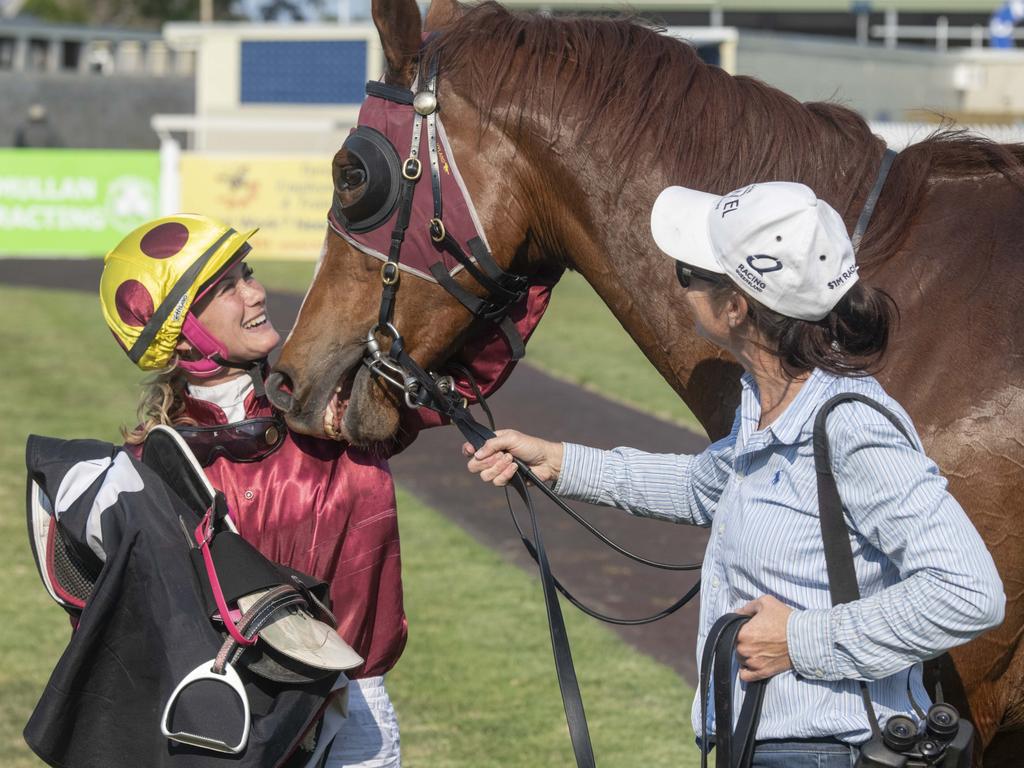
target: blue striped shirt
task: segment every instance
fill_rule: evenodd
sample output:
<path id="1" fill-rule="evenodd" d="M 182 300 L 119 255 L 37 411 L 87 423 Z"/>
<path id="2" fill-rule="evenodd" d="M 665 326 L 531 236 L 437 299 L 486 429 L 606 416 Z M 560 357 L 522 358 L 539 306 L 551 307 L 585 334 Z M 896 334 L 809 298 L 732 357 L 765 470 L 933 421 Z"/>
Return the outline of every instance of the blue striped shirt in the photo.
<path id="1" fill-rule="evenodd" d="M 619 507 L 637 515 L 713 528 L 703 562 L 697 660 L 713 621 L 763 595 L 773 595 L 793 608 L 786 631 L 793 669 L 774 677 L 767 687 L 758 734 L 759 740 L 835 736 L 855 744 L 868 739 L 870 730 L 856 680 L 865 680 L 881 721 L 895 713 L 914 714 L 907 691 L 923 709 L 931 703 L 922 683 L 920 662 L 967 641 L 1002 621 L 1005 598 L 991 555 L 934 464 L 924 453 L 909 416 L 872 378 L 846 378 L 815 370 L 784 412 L 771 425 L 759 430 L 760 404 L 755 381 L 743 376 L 741 401 L 731 433 L 696 456 L 646 453 L 626 447 L 603 451 L 567 443 L 557 492 L 583 501 Z M 827 421 L 833 469 L 850 533 L 861 600 L 832 608 L 819 521 L 812 439 L 814 415 L 829 398 L 843 392 L 860 392 L 897 413 L 913 438 L 912 446 L 883 415 L 860 403 L 842 403 Z M 691 722 L 699 734 L 702 706 L 695 700 Z M 735 685 L 735 712 L 739 711 L 745 685 Z M 710 734 L 714 732 L 713 708 L 707 713 Z"/>

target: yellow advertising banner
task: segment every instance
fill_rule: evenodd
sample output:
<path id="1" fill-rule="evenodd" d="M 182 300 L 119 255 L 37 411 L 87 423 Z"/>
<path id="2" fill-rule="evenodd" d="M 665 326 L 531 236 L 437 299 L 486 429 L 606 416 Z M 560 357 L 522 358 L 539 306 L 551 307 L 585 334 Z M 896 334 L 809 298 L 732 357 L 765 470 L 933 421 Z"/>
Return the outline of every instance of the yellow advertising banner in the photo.
<path id="1" fill-rule="evenodd" d="M 254 257 L 315 259 L 319 256 L 327 227 L 326 218 L 332 198 L 331 156 L 301 155 L 237 155 L 183 153 L 181 159 L 181 210 L 218 218 L 238 230 L 259 228 L 259 232 L 253 239 Z"/>

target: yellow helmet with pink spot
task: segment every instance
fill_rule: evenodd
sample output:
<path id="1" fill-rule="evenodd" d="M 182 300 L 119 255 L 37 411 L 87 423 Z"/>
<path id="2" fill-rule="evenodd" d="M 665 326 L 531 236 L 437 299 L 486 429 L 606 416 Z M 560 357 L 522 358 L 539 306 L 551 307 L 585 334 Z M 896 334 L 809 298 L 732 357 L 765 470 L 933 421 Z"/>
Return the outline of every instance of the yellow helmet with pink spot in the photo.
<path id="1" fill-rule="evenodd" d="M 180 214 L 151 221 L 134 230 L 106 255 L 100 283 L 100 297 L 103 315 L 115 338 L 135 364 L 145 370 L 157 370 L 165 367 L 172 361 L 179 338 L 183 336 L 202 357 L 197 360 L 181 360 L 180 365 L 196 375 L 213 375 L 221 369 L 226 352 L 220 342 L 209 333 L 189 310 L 235 264 L 251 250 L 248 241 L 256 230 L 243 233 L 209 217 L 191 214 Z"/>

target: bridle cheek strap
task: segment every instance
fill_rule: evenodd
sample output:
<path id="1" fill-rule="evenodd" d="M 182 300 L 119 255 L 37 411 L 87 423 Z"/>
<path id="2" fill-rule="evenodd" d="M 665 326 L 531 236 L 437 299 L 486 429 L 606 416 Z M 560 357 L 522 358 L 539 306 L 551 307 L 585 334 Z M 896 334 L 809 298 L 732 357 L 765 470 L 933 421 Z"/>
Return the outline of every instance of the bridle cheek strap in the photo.
<path id="1" fill-rule="evenodd" d="M 382 296 L 375 330 L 395 340 L 396 330 L 392 324 L 400 271 L 439 283 L 477 319 L 498 325 L 509 344 L 512 360 L 519 360 L 526 353 L 522 336 L 507 314 L 527 297 L 528 279 L 502 271 L 491 256 L 455 162 L 443 139 L 444 133 L 437 114 L 437 58 L 429 61 L 423 87 L 415 96 L 406 89 L 375 82 L 367 83 L 367 98 L 360 113 L 359 124 L 346 143 L 357 158 L 368 157 L 367 140 L 381 138 L 395 145 L 397 128 L 404 126 L 410 134 L 409 150 L 405 160 L 399 162 L 397 153 L 381 151 L 373 156 L 389 156 L 389 164 L 401 166 L 385 172 L 378 161 L 371 169 L 362 159 L 367 175 L 363 196 L 344 207 L 336 192 L 328 218 L 329 228 L 359 250 L 385 262 L 382 268 Z M 381 236 L 385 221 L 363 204 L 368 200 L 393 200 L 380 187 L 398 181 L 400 187 L 388 240 Z M 454 273 L 464 269 L 485 292 L 485 298 L 477 297 L 454 281 Z M 456 229 L 475 231 L 470 238 L 459 237 L 445 224 L 445 189 L 453 205 L 446 207 Z M 418 193 L 417 187 L 426 163 L 430 167 L 431 187 Z M 397 364 L 398 353 L 387 355 Z M 408 242 L 411 252 L 402 253 Z"/>

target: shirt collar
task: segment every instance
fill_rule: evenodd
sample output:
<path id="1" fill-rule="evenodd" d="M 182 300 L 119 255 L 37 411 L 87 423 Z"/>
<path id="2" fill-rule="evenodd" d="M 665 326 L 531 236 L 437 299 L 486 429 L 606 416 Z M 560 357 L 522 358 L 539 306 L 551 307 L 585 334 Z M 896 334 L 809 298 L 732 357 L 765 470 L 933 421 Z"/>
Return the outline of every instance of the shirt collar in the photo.
<path id="1" fill-rule="evenodd" d="M 212 385 L 205 385 L 189 383 L 187 385 L 189 395 L 195 398 L 214 403 L 223 408 L 244 402 L 249 390 L 253 388 L 253 383 L 247 375 L 239 375 L 220 383 Z"/>
<path id="2" fill-rule="evenodd" d="M 197 421 L 202 425 L 225 424 L 240 420 L 272 414 L 274 411 L 265 397 L 256 397 L 251 380 L 248 376 L 237 377 L 244 384 L 239 384 L 240 390 L 237 394 L 241 399 L 243 406 L 243 414 L 238 418 L 229 418 L 225 407 L 227 403 L 218 402 L 216 395 L 210 397 L 208 393 L 216 388 L 188 385 L 182 393 L 182 400 L 184 408 L 184 415 Z"/>
<path id="3" fill-rule="evenodd" d="M 815 368 L 794 399 L 772 424 L 757 435 L 763 439 L 753 441 L 749 448 L 754 449 L 764 447 L 770 440 L 787 446 L 803 441 L 811 432 L 813 418 L 826 398 L 835 375 Z M 749 373 L 744 373 L 741 379 L 742 390 L 741 399 L 741 442 L 745 447 L 756 431 L 761 413 L 758 388 L 754 379 Z"/>

